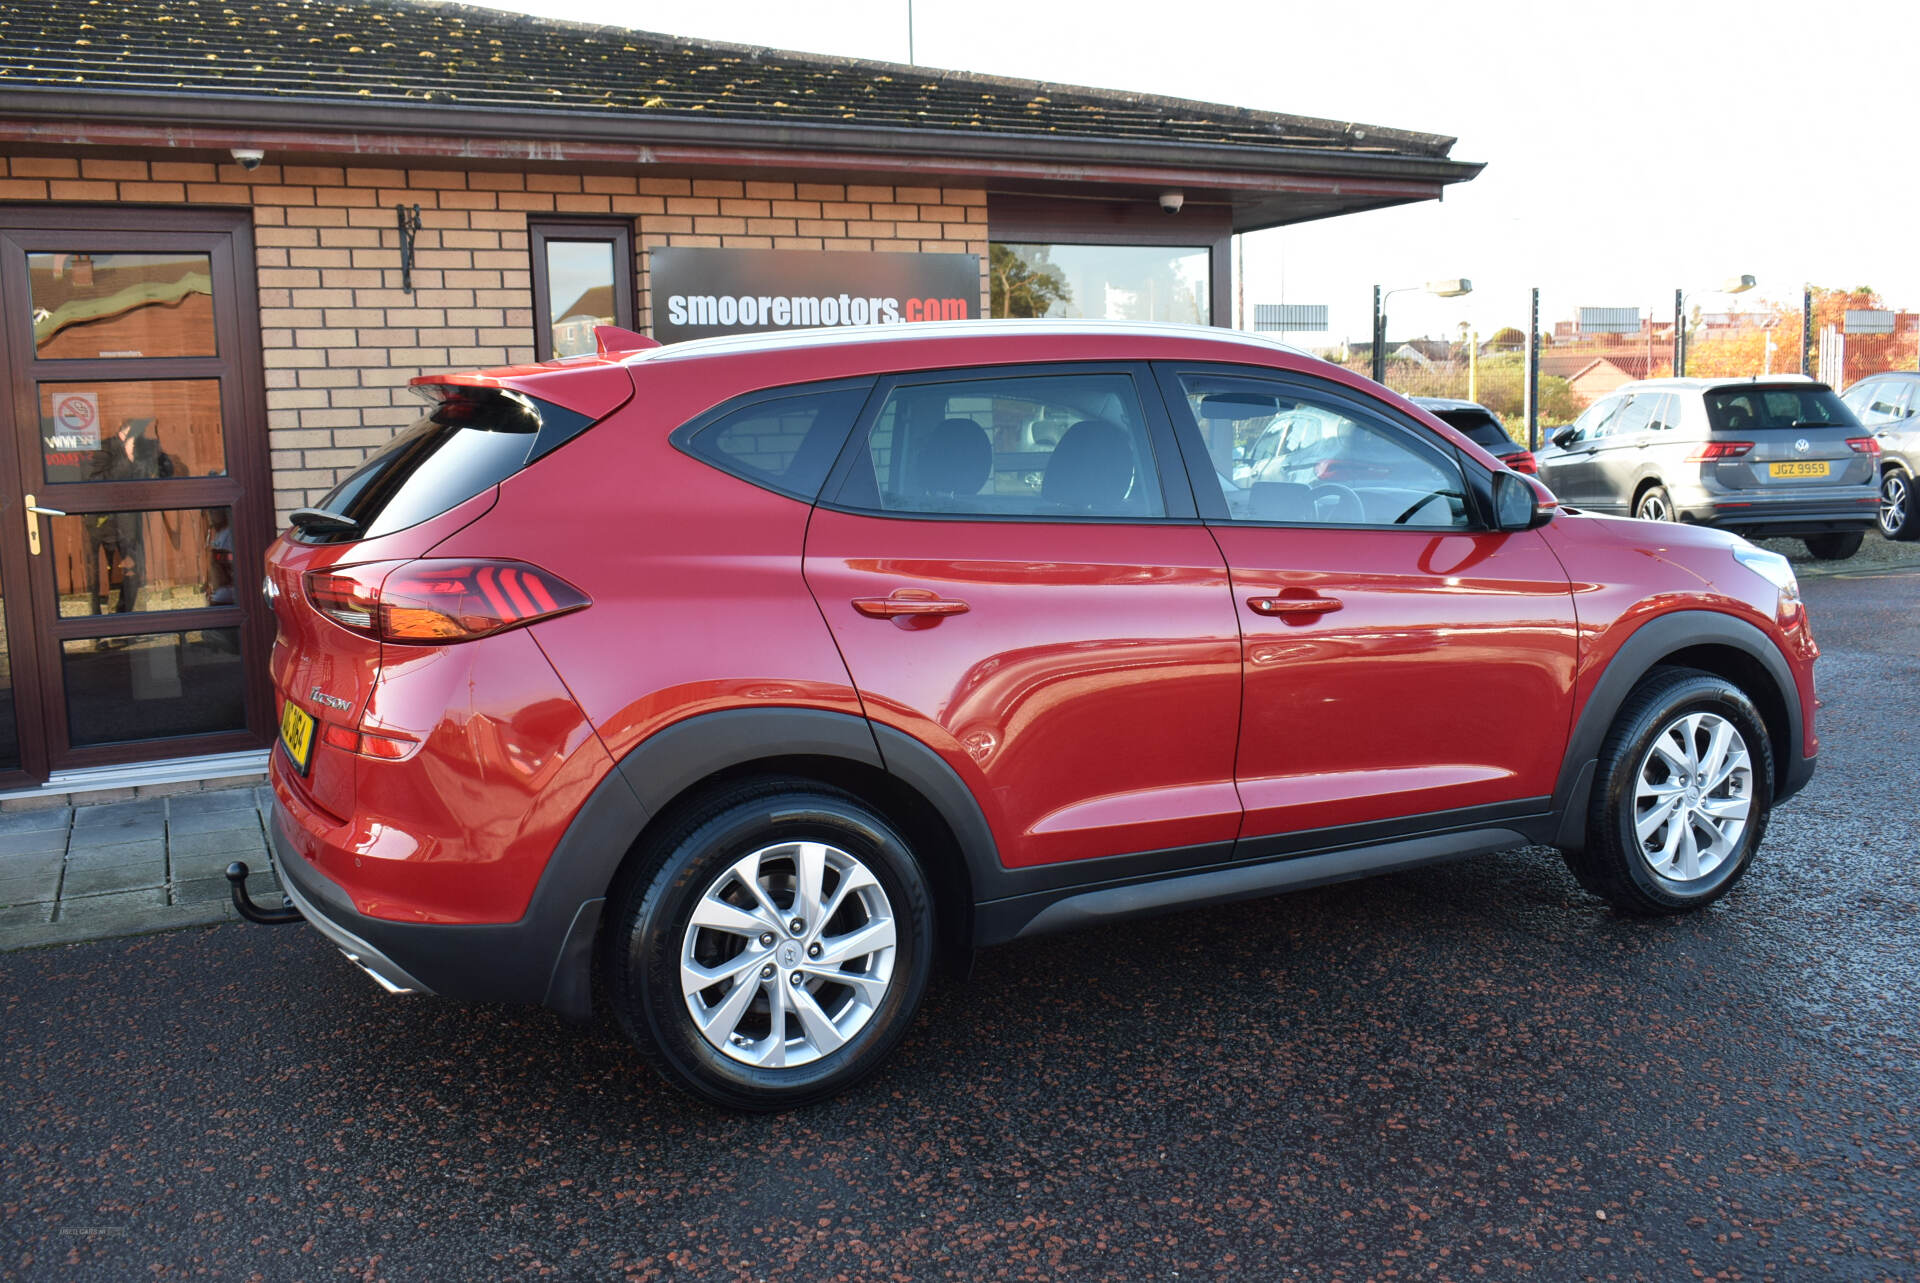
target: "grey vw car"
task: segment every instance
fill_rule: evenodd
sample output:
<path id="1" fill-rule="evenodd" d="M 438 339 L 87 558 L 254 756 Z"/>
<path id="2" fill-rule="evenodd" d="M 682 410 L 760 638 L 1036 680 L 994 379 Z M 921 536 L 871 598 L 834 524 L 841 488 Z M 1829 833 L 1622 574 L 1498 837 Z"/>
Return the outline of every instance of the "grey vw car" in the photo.
<path id="1" fill-rule="evenodd" d="M 1882 533 L 1889 539 L 1906 540 L 1920 539 L 1920 505 L 1916 505 L 1913 487 L 1916 473 L 1920 471 L 1920 372 L 1893 371 L 1867 376 L 1848 389 L 1841 400 L 1874 436 L 1880 447 L 1880 500 L 1877 516 Z"/>
<path id="2" fill-rule="evenodd" d="M 1815 558 L 1842 559 L 1852 556 L 1874 523 L 1879 500 L 1878 444 L 1831 388 L 1799 375 L 1737 380 L 1663 379 L 1628 383 L 1592 405 L 1574 424 L 1556 431 L 1538 457 L 1539 475 L 1565 504 L 1605 513 L 1718 526 L 1751 538 L 1799 536 Z"/>

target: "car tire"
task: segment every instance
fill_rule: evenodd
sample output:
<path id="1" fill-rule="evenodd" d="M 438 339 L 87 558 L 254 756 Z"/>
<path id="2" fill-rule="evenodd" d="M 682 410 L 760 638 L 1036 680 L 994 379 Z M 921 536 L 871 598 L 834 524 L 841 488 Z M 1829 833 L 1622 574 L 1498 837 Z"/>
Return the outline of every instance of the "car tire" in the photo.
<path id="1" fill-rule="evenodd" d="M 1828 561 L 1839 561 L 1851 558 L 1861 547 L 1865 537 L 1864 530 L 1841 533 L 1831 533 L 1804 537 L 1803 541 L 1809 552 L 1816 559 Z"/>
<path id="2" fill-rule="evenodd" d="M 1624 913 L 1647 916 L 1680 914 L 1704 907 L 1723 897 L 1744 875 L 1765 833 L 1774 786 L 1774 764 L 1765 724 L 1752 700 L 1735 685 L 1713 674 L 1685 668 L 1657 668 L 1627 697 L 1603 743 L 1588 809 L 1585 849 L 1567 854 L 1568 865 L 1582 885 Z"/>
<path id="3" fill-rule="evenodd" d="M 1920 537 L 1920 513 L 1917 509 L 1912 475 L 1903 468 L 1896 466 L 1887 468 L 1882 477 L 1878 521 L 1881 532 L 1889 540 L 1910 541 Z"/>
<path id="4" fill-rule="evenodd" d="M 740 1111 L 767 1112 L 810 1105 L 846 1090 L 875 1071 L 904 1036 L 923 995 L 932 967 L 935 925 L 930 884 L 900 831 L 850 793 L 803 779 L 775 779 L 739 784 L 700 802 L 636 852 L 637 863 L 611 892 L 600 954 L 605 993 L 621 1029 L 667 1080 L 712 1103 Z M 820 921 L 804 921 L 812 906 L 833 910 Z"/>
<path id="5" fill-rule="evenodd" d="M 1636 498 L 1633 515 L 1638 519 L 1671 522 L 1677 520 L 1671 497 L 1663 485 L 1653 485 Z"/>

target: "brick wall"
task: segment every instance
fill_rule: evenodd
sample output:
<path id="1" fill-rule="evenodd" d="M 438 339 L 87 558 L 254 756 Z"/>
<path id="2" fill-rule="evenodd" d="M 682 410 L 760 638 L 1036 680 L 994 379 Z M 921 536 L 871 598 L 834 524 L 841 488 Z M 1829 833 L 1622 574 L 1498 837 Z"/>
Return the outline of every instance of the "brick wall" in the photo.
<path id="1" fill-rule="evenodd" d="M 571 214 L 635 218 L 641 326 L 648 320 L 646 250 L 659 246 L 965 252 L 982 256 L 984 312 L 987 198 L 978 190 L 482 170 L 264 165 L 250 172 L 230 163 L 0 156 L 0 200 L 251 206 L 254 220 L 271 461 L 277 518 L 318 498 L 371 451 L 418 416 L 420 402 L 404 389 L 411 376 L 428 371 L 531 361 L 534 323 L 526 219 Z M 421 206 L 411 295 L 401 291 L 396 204 Z"/>

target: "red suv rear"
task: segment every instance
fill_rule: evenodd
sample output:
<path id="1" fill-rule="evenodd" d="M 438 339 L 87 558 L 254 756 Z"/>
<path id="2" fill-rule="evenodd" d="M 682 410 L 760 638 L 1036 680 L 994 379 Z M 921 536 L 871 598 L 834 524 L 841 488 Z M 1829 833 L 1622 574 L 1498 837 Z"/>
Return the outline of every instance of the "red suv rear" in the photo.
<path id="1" fill-rule="evenodd" d="M 420 381 L 429 411 L 277 541 L 269 556 L 283 737 L 273 756 L 275 862 L 297 910 L 389 989 L 546 1005 L 585 1019 L 596 972 L 623 1028 L 670 1079 L 718 1103 L 768 1109 L 822 1098 L 869 1073 L 901 1038 L 937 961 L 1022 935 L 1251 896 L 1539 841 L 1559 845 L 1583 885 L 1634 913 L 1678 913 L 1718 900 L 1747 869 L 1771 809 L 1812 774 L 1813 644 L 1786 561 L 1716 531 L 1570 514 L 1451 428 L 1376 385 L 1290 350 L 1223 331 L 1024 322 L 921 326 L 718 340 Z M 1236 483 L 1235 452 L 1284 422 L 1287 454 Z"/>

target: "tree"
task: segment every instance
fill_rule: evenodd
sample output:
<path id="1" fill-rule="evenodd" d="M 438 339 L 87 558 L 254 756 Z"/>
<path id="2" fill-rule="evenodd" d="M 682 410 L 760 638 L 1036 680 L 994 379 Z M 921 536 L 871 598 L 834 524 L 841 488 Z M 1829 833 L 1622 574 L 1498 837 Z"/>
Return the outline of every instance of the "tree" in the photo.
<path id="1" fill-rule="evenodd" d="M 1044 318 L 1055 301 L 1071 301 L 1072 291 L 1060 269 L 1050 263 L 1050 251 L 1046 246 L 1027 247 L 1025 257 L 1006 244 L 993 243 L 990 247 L 991 314 L 995 317 Z"/>
<path id="2" fill-rule="evenodd" d="M 1803 339 L 1801 309 L 1798 303 L 1765 303 L 1750 312 L 1753 324 L 1716 337 L 1697 339 L 1690 344 L 1687 365 L 1688 375 L 1713 378 L 1796 372 L 1800 369 L 1800 343 L 1807 342 L 1811 356 L 1817 355 L 1819 336 L 1827 325 L 1844 332 L 1847 310 L 1878 310 L 1885 306 L 1876 291 L 1864 286 L 1848 290 L 1813 287 L 1812 335 Z M 1847 334 L 1843 386 L 1875 371 L 1912 366 L 1916 337 L 1912 334 Z M 1766 350 L 1769 336 L 1774 346 L 1770 362 Z"/>

